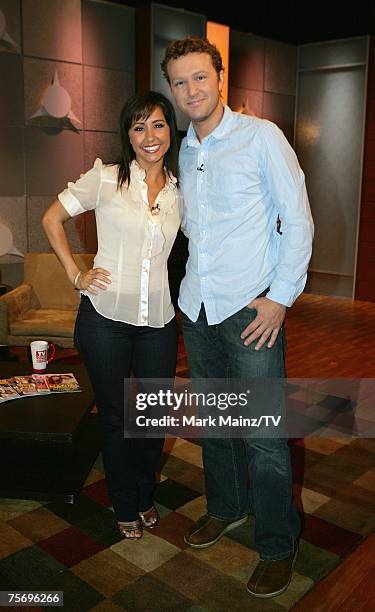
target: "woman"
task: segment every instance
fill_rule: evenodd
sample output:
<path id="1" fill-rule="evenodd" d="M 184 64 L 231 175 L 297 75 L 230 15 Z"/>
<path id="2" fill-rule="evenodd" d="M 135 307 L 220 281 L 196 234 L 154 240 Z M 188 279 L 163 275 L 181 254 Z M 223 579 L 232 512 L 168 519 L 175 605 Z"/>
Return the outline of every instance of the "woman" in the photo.
<path id="1" fill-rule="evenodd" d="M 155 470 L 163 445 L 163 439 L 144 439 L 124 438 L 124 379 L 129 378 L 132 369 L 137 378 L 173 378 L 175 373 L 178 331 L 168 285 L 167 260 L 179 227 L 178 194 L 178 139 L 174 109 L 167 98 L 155 92 L 132 96 L 125 104 L 120 117 L 122 153 L 118 164 L 105 166 L 98 158 L 92 168 L 75 183 L 70 183 L 52 204 L 43 217 L 42 224 L 50 242 L 75 288 L 81 291 L 81 301 L 76 322 L 75 343 L 84 360 L 94 389 L 103 435 L 103 458 L 108 487 L 120 531 L 124 537 L 133 540 L 141 538 L 143 527 L 152 527 L 158 522 L 158 515 L 152 501 L 155 484 Z M 71 217 L 93 209 L 96 215 L 98 246 L 93 268 L 86 272 L 79 270 L 72 257 L 63 225 Z"/>

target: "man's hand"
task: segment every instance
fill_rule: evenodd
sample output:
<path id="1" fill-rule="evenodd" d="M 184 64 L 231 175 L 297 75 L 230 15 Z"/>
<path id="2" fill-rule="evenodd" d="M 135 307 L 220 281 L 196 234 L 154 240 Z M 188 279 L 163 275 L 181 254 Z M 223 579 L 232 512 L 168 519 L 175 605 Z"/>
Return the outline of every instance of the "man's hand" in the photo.
<path id="1" fill-rule="evenodd" d="M 286 311 L 286 307 L 265 297 L 261 297 L 253 300 L 247 307 L 257 310 L 257 317 L 245 328 L 241 334 L 241 338 L 245 340 L 244 344 L 247 346 L 259 338 L 254 350 L 259 350 L 268 341 L 267 345 L 270 349 L 274 344 L 285 317 Z"/>

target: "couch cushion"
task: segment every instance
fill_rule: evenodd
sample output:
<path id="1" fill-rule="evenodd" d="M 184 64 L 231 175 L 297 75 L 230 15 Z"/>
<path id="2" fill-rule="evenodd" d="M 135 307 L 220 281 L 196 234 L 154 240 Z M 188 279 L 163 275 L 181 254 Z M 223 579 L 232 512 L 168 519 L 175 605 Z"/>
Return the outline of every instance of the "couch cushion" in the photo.
<path id="1" fill-rule="evenodd" d="M 30 309 L 25 318 L 15 321 L 10 324 L 10 334 L 16 336 L 25 336 L 29 335 L 36 336 L 50 336 L 73 337 L 76 315 L 76 311 L 72 311 L 53 309 Z"/>
<path id="2" fill-rule="evenodd" d="M 43 309 L 63 309 L 77 311 L 80 298 L 79 292 L 74 289 L 68 279 L 62 266 L 54 253 L 26 253 L 24 263 L 24 282 L 29 284 L 33 287 L 33 291 L 38 301 L 38 305 Z M 90 254 L 74 254 L 73 256 L 80 270 L 87 270 L 92 266 L 94 256 Z"/>
<path id="3" fill-rule="evenodd" d="M 7 344 L 10 346 L 24 346 L 28 347 L 32 341 L 41 339 L 46 340 L 53 343 L 58 347 L 63 348 L 74 348 L 74 343 L 73 338 L 67 338 L 59 336 L 47 335 L 49 336 L 43 335 L 43 338 L 29 335 L 25 336 L 15 335 L 7 335 Z"/>

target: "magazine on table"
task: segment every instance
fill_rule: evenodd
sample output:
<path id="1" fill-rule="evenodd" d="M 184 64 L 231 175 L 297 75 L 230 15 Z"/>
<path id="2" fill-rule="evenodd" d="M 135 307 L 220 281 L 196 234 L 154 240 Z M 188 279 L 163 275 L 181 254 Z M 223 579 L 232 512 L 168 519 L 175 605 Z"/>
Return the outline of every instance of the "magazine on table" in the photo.
<path id="1" fill-rule="evenodd" d="M 53 393 L 82 392 L 82 390 L 73 373 L 58 373 L 54 374 L 34 374 L 15 376 L 5 379 L 0 379 L 0 403 L 14 399 L 19 399 L 25 397 L 38 396 Z"/>
<path id="2" fill-rule="evenodd" d="M 9 379 L 0 379 L 0 403 L 3 402 L 21 397 L 11 384 L 9 384 Z"/>
<path id="3" fill-rule="evenodd" d="M 73 373 L 66 373 L 64 374 L 45 374 L 44 376 L 49 388 L 52 393 L 77 392 L 83 391 L 82 390 Z"/>
<path id="4" fill-rule="evenodd" d="M 27 375 L 23 376 L 15 376 L 10 379 L 10 383 L 16 392 L 21 396 L 26 396 L 37 395 L 38 393 L 36 382 L 34 380 L 32 375 Z"/>

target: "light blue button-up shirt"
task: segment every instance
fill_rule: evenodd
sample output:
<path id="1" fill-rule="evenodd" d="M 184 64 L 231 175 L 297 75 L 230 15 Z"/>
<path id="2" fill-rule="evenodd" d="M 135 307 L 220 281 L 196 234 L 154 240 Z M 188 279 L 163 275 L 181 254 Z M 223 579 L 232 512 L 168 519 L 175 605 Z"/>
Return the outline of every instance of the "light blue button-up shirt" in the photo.
<path id="1" fill-rule="evenodd" d="M 218 324 L 242 308 L 269 286 L 267 297 L 286 306 L 291 306 L 305 286 L 307 269 L 311 254 L 313 225 L 303 174 L 293 150 L 279 128 L 269 121 L 236 113 L 225 106 L 221 123 L 200 143 L 191 123 L 180 149 L 182 229 L 189 240 L 189 255 L 185 275 L 180 288 L 179 307 L 192 321 L 196 321 L 203 302 L 209 325 Z M 281 234 L 277 232 L 277 215 L 281 218 Z"/>

